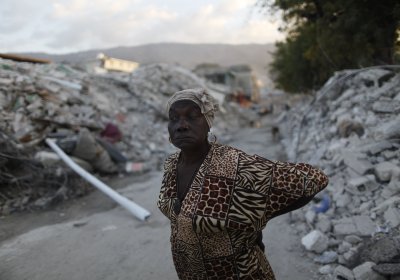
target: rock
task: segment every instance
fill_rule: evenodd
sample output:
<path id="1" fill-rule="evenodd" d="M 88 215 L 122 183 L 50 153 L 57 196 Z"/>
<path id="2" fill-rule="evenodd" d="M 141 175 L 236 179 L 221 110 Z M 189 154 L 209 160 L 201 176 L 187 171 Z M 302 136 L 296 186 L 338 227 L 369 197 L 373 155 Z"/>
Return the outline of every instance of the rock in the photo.
<path id="1" fill-rule="evenodd" d="M 348 235 L 371 236 L 375 231 L 375 223 L 368 216 L 362 215 L 358 215 L 360 216 L 356 216 L 345 218 L 340 219 L 333 222 L 334 234 L 339 235 Z"/>
<path id="2" fill-rule="evenodd" d="M 319 273 L 323 275 L 331 274 L 333 271 L 334 270 L 332 266 L 330 265 L 325 265 L 319 268 Z"/>
<path id="3" fill-rule="evenodd" d="M 375 179 L 373 175 L 369 175 L 365 176 L 352 178 L 348 181 L 348 184 L 346 190 L 349 192 L 354 195 L 361 195 L 375 190 L 379 187 L 377 183 L 376 184 Z"/>
<path id="4" fill-rule="evenodd" d="M 307 250 L 316 252 L 317 253 L 321 253 L 327 249 L 328 245 L 328 237 L 321 232 L 317 230 L 313 230 L 302 238 L 301 240 L 302 244 Z"/>
<path id="5" fill-rule="evenodd" d="M 315 211 L 314 211 L 310 209 L 306 212 L 305 217 L 308 224 L 312 224 L 314 221 L 316 217 L 316 215 Z"/>
<path id="6" fill-rule="evenodd" d="M 332 263 L 336 261 L 338 257 L 338 254 L 334 251 L 326 251 L 321 254 L 321 255 L 314 258 L 314 261 L 321 264 L 328 264 Z"/>
<path id="7" fill-rule="evenodd" d="M 393 276 L 396 276 L 396 275 L 400 277 L 400 263 L 398 262 L 396 263 L 386 263 L 378 264 L 372 267 L 373 270 L 382 275 L 391 276 L 392 276 L 390 279 L 393 279 Z"/>
<path id="8" fill-rule="evenodd" d="M 345 194 L 335 194 L 333 198 L 335 200 L 336 204 L 336 206 L 340 208 L 344 208 L 348 206 L 352 199 L 350 195 L 347 193 L 343 193 Z"/>
<path id="9" fill-rule="evenodd" d="M 330 231 L 332 227 L 332 223 L 330 219 L 327 215 L 320 213 L 317 217 L 317 221 L 315 227 L 315 228 L 319 230 L 325 234 L 329 232 L 331 232 Z"/>
<path id="10" fill-rule="evenodd" d="M 346 252 L 352 247 L 351 243 L 347 242 L 348 241 L 343 241 L 339 246 L 337 252 L 340 254 L 342 254 Z"/>
<path id="11" fill-rule="evenodd" d="M 400 240 L 390 236 L 385 236 L 378 239 L 374 238 L 365 243 L 360 249 L 359 255 L 362 262 L 370 261 L 378 264 L 381 263 L 393 262 L 400 254 Z"/>
<path id="12" fill-rule="evenodd" d="M 399 139 L 400 137 L 400 117 L 396 117 L 398 118 L 388 123 L 385 123 L 382 129 L 382 134 L 384 135 L 385 139 Z"/>
<path id="13" fill-rule="evenodd" d="M 400 225 L 400 209 L 396 207 L 390 207 L 385 211 L 384 216 L 385 221 L 391 226 L 391 227 L 396 228 Z"/>
<path id="14" fill-rule="evenodd" d="M 400 102 L 393 100 L 380 100 L 382 101 L 374 102 L 374 103 L 372 107 L 373 111 L 379 113 L 394 113 L 400 111 Z"/>
<path id="15" fill-rule="evenodd" d="M 369 155 L 377 156 L 376 155 L 384 151 L 392 148 L 392 143 L 386 140 L 382 140 L 384 141 L 378 141 L 380 142 L 370 144 L 363 147 L 361 149 Z"/>
<path id="16" fill-rule="evenodd" d="M 351 244 L 357 244 L 361 242 L 362 242 L 363 239 L 356 235 L 347 235 L 349 236 L 345 236 L 344 240 L 350 243 Z"/>
<path id="17" fill-rule="evenodd" d="M 344 162 L 347 166 L 356 172 L 360 175 L 366 174 L 368 170 L 369 171 L 373 169 L 373 165 L 367 160 L 363 159 L 359 159 L 357 155 L 353 153 L 347 152 L 343 154 L 342 154 Z"/>
<path id="18" fill-rule="evenodd" d="M 380 163 L 374 167 L 374 171 L 377 177 L 380 181 L 387 182 L 391 180 L 392 174 L 396 174 L 400 173 L 400 167 L 388 161 L 386 161 Z"/>
<path id="19" fill-rule="evenodd" d="M 341 265 L 340 265 L 336 267 L 333 274 L 333 279 L 338 280 L 355 280 L 354 275 L 352 271 L 346 267 Z"/>
<path id="20" fill-rule="evenodd" d="M 386 280 L 386 277 L 383 276 L 379 274 L 372 270 L 372 267 L 376 264 L 372 262 L 366 262 L 358 266 L 353 269 L 354 279 L 357 280 Z"/>

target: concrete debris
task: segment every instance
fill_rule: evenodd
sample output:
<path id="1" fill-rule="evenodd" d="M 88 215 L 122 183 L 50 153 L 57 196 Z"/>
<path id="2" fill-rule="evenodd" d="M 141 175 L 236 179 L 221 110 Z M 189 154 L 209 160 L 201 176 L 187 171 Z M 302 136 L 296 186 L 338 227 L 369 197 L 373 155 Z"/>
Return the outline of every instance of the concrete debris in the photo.
<path id="1" fill-rule="evenodd" d="M 325 275 L 332 274 L 333 272 L 333 267 L 330 265 L 325 265 L 319 268 L 319 273 L 323 275 Z"/>
<path id="2" fill-rule="evenodd" d="M 372 267 L 372 269 L 382 275 L 392 276 L 396 276 L 400 277 L 400 263 L 385 263 L 383 264 L 379 264 Z M 393 279 L 393 278 L 394 277 L 390 278 Z"/>
<path id="3" fill-rule="evenodd" d="M 146 65 L 138 68 L 132 73 L 89 73 L 65 64 L 33 64 L 0 59 L 0 132 L 7 136 L 6 140 L 20 151 L 29 150 L 29 158 L 48 166 L 56 163 L 59 168 L 66 168 L 49 151 L 43 140 L 47 138 L 55 138 L 65 152 L 77 159 L 84 168 L 94 172 L 118 175 L 141 173 L 161 168 L 166 155 L 177 150 L 168 142 L 167 117 L 165 110 L 166 101 L 175 91 L 196 87 L 205 87 L 220 103 L 222 110 L 216 119 L 213 131 L 223 143 L 224 131 L 252 122 L 257 114 L 246 113 L 250 110 L 225 101 L 226 92 L 220 91 L 191 71 L 178 66 L 163 64 Z M 25 209 L 7 204 L 8 199 L 0 199 L 0 209 Z M 43 201 L 38 200 L 35 204 L 46 205 Z M 5 212 L 0 210 L 0 215 Z M 4 188 L 0 188 L 2 194 Z"/>
<path id="4" fill-rule="evenodd" d="M 307 250 L 316 252 L 317 253 L 321 253 L 325 251 L 328 247 L 328 237 L 321 232 L 317 230 L 313 230 L 302 238 L 301 241 L 303 245 Z"/>
<path id="5" fill-rule="evenodd" d="M 340 265 L 336 267 L 333 274 L 333 279 L 338 280 L 354 280 L 354 275 L 352 271 L 346 267 L 341 265 Z"/>
<path id="6" fill-rule="evenodd" d="M 354 268 L 353 271 L 354 276 L 355 280 L 384 280 L 387 278 L 382 275 L 379 274 L 372 270 L 372 267 L 375 266 L 375 263 L 371 262 L 366 262 Z"/>
<path id="7" fill-rule="evenodd" d="M 295 161 L 313 162 L 325 171 L 330 176 L 330 184 L 326 190 L 332 199 L 330 207 L 321 220 L 319 215 L 315 218 L 309 213 L 313 205 L 305 206 L 302 212 L 312 233 L 315 229 L 329 237 L 329 251 L 335 251 L 338 255 L 337 260 L 331 264 L 334 268 L 334 279 L 381 279 L 387 279 L 378 268 L 374 274 L 371 267 L 389 267 L 390 262 L 395 268 L 400 262 L 400 254 L 392 248 L 400 248 L 399 243 L 386 246 L 375 246 L 369 245 L 368 250 L 363 250 L 373 238 L 383 235 L 395 239 L 400 237 L 400 157 L 400 73 L 396 70 L 377 68 L 359 71 L 350 70 L 336 73 L 316 95 L 313 100 L 305 98 L 287 111 L 282 112 L 278 119 L 280 134 L 290 160 Z M 377 266 L 370 266 L 372 261 Z M 385 259 L 381 256 L 392 256 Z M 299 225 L 302 219 L 297 219 Z M 369 270 L 365 275 L 364 270 Z"/>

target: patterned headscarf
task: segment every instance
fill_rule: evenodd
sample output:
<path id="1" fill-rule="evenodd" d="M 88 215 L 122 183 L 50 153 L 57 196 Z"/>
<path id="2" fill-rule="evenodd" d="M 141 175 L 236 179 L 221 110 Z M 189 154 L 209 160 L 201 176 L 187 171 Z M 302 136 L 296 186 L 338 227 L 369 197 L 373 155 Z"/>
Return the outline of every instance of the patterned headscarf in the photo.
<path id="1" fill-rule="evenodd" d="M 172 104 L 178 101 L 183 100 L 188 100 L 192 101 L 198 105 L 208 124 L 209 128 L 213 127 L 212 126 L 215 115 L 219 108 L 219 104 L 211 95 L 207 93 L 205 89 L 201 88 L 197 88 L 193 89 L 188 89 L 176 92 L 172 96 L 167 103 L 167 113 L 168 113 Z"/>

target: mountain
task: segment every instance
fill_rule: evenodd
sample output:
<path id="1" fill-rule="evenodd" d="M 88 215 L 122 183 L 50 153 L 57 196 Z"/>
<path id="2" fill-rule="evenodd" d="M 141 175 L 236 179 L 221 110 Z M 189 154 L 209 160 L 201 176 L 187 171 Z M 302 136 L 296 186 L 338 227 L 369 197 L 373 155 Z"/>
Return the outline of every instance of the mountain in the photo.
<path id="1" fill-rule="evenodd" d="M 100 52 L 112 57 L 136 61 L 141 64 L 158 63 L 162 62 L 172 64 L 178 64 L 190 69 L 192 69 L 197 65 L 203 63 L 215 63 L 224 66 L 229 66 L 239 64 L 247 64 L 251 66 L 258 78 L 265 82 L 269 83 L 268 72 L 268 65 L 271 61 L 272 57 L 271 53 L 274 49 L 274 44 L 244 44 L 240 45 L 220 44 L 196 44 L 174 43 L 159 43 L 129 47 L 118 47 L 106 49 L 100 49 L 57 55 L 42 53 L 24 53 L 24 55 L 32 56 L 38 58 L 48 59 L 57 62 L 61 62 L 78 63 L 95 59 Z"/>

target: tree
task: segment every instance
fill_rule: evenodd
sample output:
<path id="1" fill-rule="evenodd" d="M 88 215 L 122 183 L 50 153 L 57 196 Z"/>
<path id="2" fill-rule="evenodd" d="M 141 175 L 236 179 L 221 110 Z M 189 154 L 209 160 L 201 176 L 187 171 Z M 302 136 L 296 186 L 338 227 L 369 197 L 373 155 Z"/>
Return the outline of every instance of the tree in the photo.
<path id="1" fill-rule="evenodd" d="M 306 91 L 319 87 L 336 71 L 344 69 L 365 67 L 374 65 L 393 64 L 399 61 L 400 41 L 400 1 L 395 0 L 271 0 L 259 0 L 258 2 L 264 9 L 279 10 L 283 11 L 283 19 L 285 24 L 282 28 L 287 34 L 286 41 L 278 43 L 271 69 L 274 78 L 279 87 L 290 92 Z"/>

